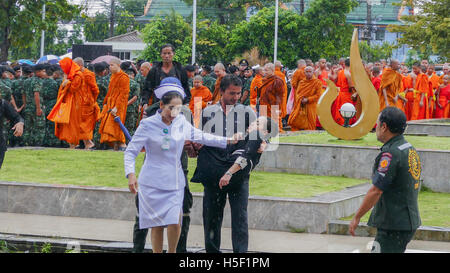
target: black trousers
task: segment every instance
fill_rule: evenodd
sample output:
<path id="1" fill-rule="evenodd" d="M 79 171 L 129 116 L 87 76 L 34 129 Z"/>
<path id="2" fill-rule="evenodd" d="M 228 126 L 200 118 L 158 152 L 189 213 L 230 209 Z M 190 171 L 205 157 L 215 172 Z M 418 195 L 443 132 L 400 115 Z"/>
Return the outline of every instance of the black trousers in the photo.
<path id="1" fill-rule="evenodd" d="M 177 246 L 176 253 L 187 253 L 187 239 L 190 223 L 190 218 L 189 214 L 192 207 L 193 202 L 193 198 L 189 188 L 189 184 L 187 180 L 187 176 L 188 172 L 187 168 L 188 164 L 188 160 L 187 153 L 183 151 L 181 158 L 181 161 L 186 181 L 186 185 L 184 191 L 183 208 L 182 206 L 183 212 L 182 223 L 180 237 Z M 138 196 L 136 193 L 136 198 L 135 200 L 137 211 L 138 212 L 135 218 L 135 222 L 133 230 L 133 246 L 132 253 L 141 253 L 144 251 L 146 239 L 148 234 L 148 229 L 139 229 L 139 207 Z"/>
<path id="2" fill-rule="evenodd" d="M 377 229 L 377 232 L 374 245 L 371 252 L 380 253 L 404 253 L 407 245 L 411 240 L 415 234 L 416 230 L 410 231 L 399 231 L 389 230 Z"/>
<path id="3" fill-rule="evenodd" d="M 248 215 L 247 211 L 249 191 L 249 176 L 234 185 L 231 184 L 222 190 L 218 187 L 218 183 L 208 184 L 204 183 L 203 212 L 204 234 L 206 253 L 220 253 L 221 235 L 221 229 L 225 204 L 228 195 L 231 210 L 232 244 L 234 253 L 245 253 L 248 249 Z"/>

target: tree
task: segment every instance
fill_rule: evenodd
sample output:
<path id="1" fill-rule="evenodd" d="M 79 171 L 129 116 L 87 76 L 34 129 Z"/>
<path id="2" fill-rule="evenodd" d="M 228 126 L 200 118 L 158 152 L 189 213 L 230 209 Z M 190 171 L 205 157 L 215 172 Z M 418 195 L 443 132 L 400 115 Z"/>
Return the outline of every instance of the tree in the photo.
<path id="1" fill-rule="evenodd" d="M 303 34 L 307 42 L 304 49 L 306 56 L 312 59 L 326 58 L 327 59 L 336 60 L 340 57 L 345 56 L 349 56 L 349 53 L 353 28 L 351 24 L 346 23 L 346 15 L 359 4 L 353 0 L 316 0 L 311 2 L 308 10 L 303 14 L 307 20 L 307 25 L 304 30 Z"/>
<path id="2" fill-rule="evenodd" d="M 160 47 L 165 44 L 170 43 L 175 47 L 176 51 L 174 58 L 174 60 L 184 64 L 188 63 L 190 61 L 192 50 L 192 28 L 188 23 L 184 21 L 183 17 L 173 10 L 170 14 L 164 17 L 155 17 L 142 31 L 142 40 L 146 43 L 146 47 L 139 58 L 151 61 L 156 61 L 160 59 Z"/>
<path id="3" fill-rule="evenodd" d="M 109 37 L 109 27 L 108 18 L 106 14 L 97 12 L 95 16 L 93 17 L 87 17 L 84 24 L 84 34 L 86 38 L 87 41 L 94 42 L 101 42 Z"/>
<path id="4" fill-rule="evenodd" d="M 450 24 L 449 15 L 450 9 L 448 0 L 435 0 L 431 1 L 425 0 L 408 0 L 406 4 L 410 7 L 420 11 L 418 14 L 403 16 L 401 18 L 406 24 L 397 26 L 391 25 L 387 29 L 392 32 L 399 32 L 403 34 L 398 40 L 399 45 L 408 45 L 419 52 L 426 52 L 428 46 L 431 46 L 432 53 L 440 55 L 443 61 L 447 61 L 450 57 Z"/>
<path id="5" fill-rule="evenodd" d="M 142 16 L 144 14 L 144 10 L 145 6 L 148 1 L 146 0 L 119 0 L 119 5 L 120 9 L 121 9 L 128 12 L 129 13 L 134 17 Z"/>
<path id="6" fill-rule="evenodd" d="M 370 45 L 365 41 L 360 41 L 359 44 L 359 48 L 361 56 L 362 59 L 368 62 L 375 62 L 384 59 L 386 60 L 391 58 L 394 47 L 393 45 L 387 42 L 383 42 L 381 45 L 371 44 Z"/>
<path id="7" fill-rule="evenodd" d="M 64 20 L 71 20 L 79 11 L 78 6 L 69 4 L 66 0 L 42 1 L 44 0 L 2 0 L 0 3 L 0 27 L 2 36 L 0 39 L 0 61 L 7 61 L 11 47 L 18 48 L 28 48 L 37 42 L 36 38 L 42 30 L 55 29 L 58 22 Z M 45 1 L 46 7 L 46 13 L 45 20 L 42 20 L 42 8 Z"/>
<path id="8" fill-rule="evenodd" d="M 196 60 L 198 60 L 198 63 L 205 64 L 213 65 L 219 61 L 225 61 L 223 59 L 226 55 L 225 49 L 229 39 L 229 33 L 225 25 L 221 25 L 216 21 L 212 22 L 208 20 L 203 20 L 198 22 L 197 28 L 196 55 Z"/>
<path id="9" fill-rule="evenodd" d="M 246 8 L 251 6 L 259 8 L 273 6 L 275 2 L 274 0 L 198 0 L 197 4 L 199 8 L 199 12 L 207 18 L 214 20 L 218 19 L 219 24 L 228 26 L 229 28 L 233 28 L 237 24 L 242 21 L 246 19 Z M 193 0 L 184 0 L 187 4 L 192 5 Z M 279 1 L 285 3 L 293 1 L 291 0 L 286 0 L 284 1 Z"/>
<path id="10" fill-rule="evenodd" d="M 231 34 L 226 50 L 230 58 L 237 56 L 241 56 L 245 51 L 250 51 L 254 48 L 258 48 L 260 56 L 271 56 L 270 59 L 272 59 L 274 48 L 274 25 L 275 7 L 264 8 L 255 15 L 251 17 L 249 21 L 243 21 L 237 25 Z M 304 56 L 303 48 L 305 47 L 305 41 L 303 33 L 305 30 L 307 23 L 305 18 L 289 10 L 279 9 L 279 29 L 278 54 L 277 58 L 285 64 L 291 67 L 295 66 L 298 56 Z"/>

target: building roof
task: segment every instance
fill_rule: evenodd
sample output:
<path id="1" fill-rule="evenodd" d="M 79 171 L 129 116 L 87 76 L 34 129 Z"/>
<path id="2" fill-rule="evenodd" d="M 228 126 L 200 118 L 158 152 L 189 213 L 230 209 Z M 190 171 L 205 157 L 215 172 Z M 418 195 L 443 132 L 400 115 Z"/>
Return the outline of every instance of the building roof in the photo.
<path id="1" fill-rule="evenodd" d="M 135 31 L 112 37 L 104 40 L 104 42 L 118 42 L 137 43 L 141 43 L 144 41 L 140 38 L 140 34 L 141 35 L 139 31 L 135 30 Z"/>
<path id="2" fill-rule="evenodd" d="M 192 6 L 187 4 L 182 0 L 148 0 L 143 16 L 136 18 L 137 21 L 150 21 L 153 17 L 158 16 L 162 16 L 166 15 L 170 13 L 172 9 L 177 13 L 182 15 L 183 17 L 187 17 L 192 16 Z"/>
<path id="3" fill-rule="evenodd" d="M 402 22 L 398 19 L 400 14 L 405 15 L 409 12 L 403 9 L 399 6 L 393 4 L 399 4 L 403 1 L 399 0 L 372 0 L 372 7 L 371 11 L 372 15 L 372 20 L 373 24 L 381 25 L 396 24 L 402 24 Z M 367 20 L 367 0 L 356 0 L 360 4 L 352 10 L 347 16 L 347 22 L 354 24 L 365 24 Z M 283 5 L 300 13 L 300 0 L 295 0 L 291 2 Z M 306 11 L 314 0 L 304 0 L 305 5 L 304 10 Z"/>

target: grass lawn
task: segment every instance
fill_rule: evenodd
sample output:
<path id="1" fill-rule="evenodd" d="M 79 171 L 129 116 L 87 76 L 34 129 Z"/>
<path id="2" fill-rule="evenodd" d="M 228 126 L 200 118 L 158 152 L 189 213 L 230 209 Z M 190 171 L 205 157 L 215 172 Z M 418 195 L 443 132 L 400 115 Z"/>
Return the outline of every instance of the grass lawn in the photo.
<path id="1" fill-rule="evenodd" d="M 124 176 L 123 161 L 123 153 L 110 151 L 92 151 L 57 149 L 42 149 L 38 150 L 24 149 L 15 149 L 7 152 L 0 174 L 0 180 L 5 181 L 30 182 L 70 185 L 127 188 L 127 180 Z M 298 198 L 303 198 L 334 191 L 338 191 L 350 186 L 358 185 L 369 181 L 342 177 L 330 177 L 283 173 L 252 172 L 250 183 L 250 195 Z M 423 224 L 429 226 L 441 226 L 450 227 L 450 193 L 435 193 L 424 191 L 419 194 L 419 207 Z M 193 174 L 196 166 L 196 159 L 189 159 L 189 181 Z M 203 186 L 198 183 L 190 183 L 191 192 L 203 192 Z M 141 153 L 136 162 L 137 174 L 140 170 L 145 155 Z M 369 212 L 361 221 L 367 223 Z M 346 221 L 352 218 L 347 216 Z"/>
<path id="2" fill-rule="evenodd" d="M 0 172 L 0 180 L 6 181 L 31 182 L 54 184 L 80 185 L 123 188 L 127 188 L 127 180 L 124 175 L 123 162 L 123 153 L 111 151 L 92 151 L 57 149 L 42 149 L 38 150 L 24 149 L 9 150 L 6 155 L 3 166 Z M 333 191 L 338 191 L 348 187 L 364 183 L 368 180 L 355 179 L 342 177 L 329 177 L 282 173 L 253 172 L 250 181 L 250 195 L 302 198 Z M 196 166 L 196 159 L 189 159 L 189 170 L 188 181 L 192 176 Z M 190 183 L 191 192 L 203 192 L 203 186 L 198 183 Z M 136 161 L 136 172 L 139 173 L 145 155 L 141 153 Z"/>
<path id="3" fill-rule="evenodd" d="M 429 226 L 450 227 L 450 193 L 436 193 L 428 191 L 423 191 L 419 193 L 418 201 L 419 205 L 419 211 L 421 218 L 423 226 Z M 371 212 L 368 212 L 361 220 L 362 223 L 367 223 Z M 340 220 L 351 220 L 353 217 L 353 215 L 348 217 L 343 218 Z"/>
<path id="4" fill-rule="evenodd" d="M 331 135 L 326 132 L 317 132 L 319 133 L 303 134 L 298 134 L 291 136 L 286 136 L 280 137 L 280 143 L 296 143 L 319 144 L 343 145 L 354 146 L 360 146 L 381 147 L 383 144 L 377 141 L 375 133 L 370 133 L 361 139 L 359 140 L 341 140 Z M 410 136 L 406 135 L 405 139 L 413 145 L 417 149 L 445 150 L 450 150 L 450 139 L 445 137 L 421 136 Z"/>

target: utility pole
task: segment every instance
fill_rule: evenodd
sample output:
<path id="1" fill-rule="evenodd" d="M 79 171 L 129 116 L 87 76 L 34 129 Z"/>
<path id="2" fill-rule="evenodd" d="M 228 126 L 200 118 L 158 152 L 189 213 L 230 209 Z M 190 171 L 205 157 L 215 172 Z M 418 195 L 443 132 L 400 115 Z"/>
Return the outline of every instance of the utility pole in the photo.
<path id="1" fill-rule="evenodd" d="M 196 26 L 197 8 L 197 0 L 193 0 L 193 25 L 192 42 L 192 66 L 195 62 L 196 58 Z"/>
<path id="2" fill-rule="evenodd" d="M 274 47 L 274 58 L 273 62 L 275 63 L 277 60 L 277 55 L 278 37 L 278 0 L 276 0 L 275 15 L 275 30 Z"/>
<path id="3" fill-rule="evenodd" d="M 369 46 L 370 46 L 372 35 L 372 28 L 373 30 L 372 23 L 372 9 L 371 11 L 372 5 L 372 0 L 367 0 L 367 24 L 368 38 L 367 42 Z"/>
<path id="4" fill-rule="evenodd" d="M 114 36 L 114 31 L 115 15 L 115 0 L 111 0 L 111 4 L 110 21 L 110 31 L 109 36 L 112 37 Z"/>
<path id="5" fill-rule="evenodd" d="M 304 12 L 305 5 L 304 0 L 300 0 L 300 14 L 301 16 Z"/>
<path id="6" fill-rule="evenodd" d="M 42 30 L 41 36 L 41 40 L 40 57 L 42 58 L 44 55 L 45 37 L 45 32 L 46 31 Z M 45 21 L 46 6 L 44 2 L 43 6 L 42 15 L 42 20 Z"/>

